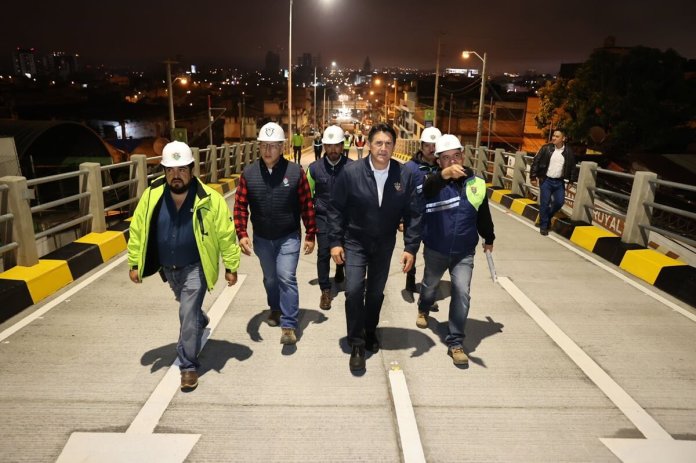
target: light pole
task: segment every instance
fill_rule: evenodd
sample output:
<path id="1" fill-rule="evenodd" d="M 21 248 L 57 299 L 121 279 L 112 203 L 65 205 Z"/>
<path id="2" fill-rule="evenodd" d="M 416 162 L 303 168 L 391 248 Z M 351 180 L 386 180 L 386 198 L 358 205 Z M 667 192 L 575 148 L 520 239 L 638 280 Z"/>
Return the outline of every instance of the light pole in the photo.
<path id="1" fill-rule="evenodd" d="M 480 97 L 479 106 L 477 128 L 476 140 L 475 147 L 479 148 L 480 144 L 482 131 L 482 127 L 483 109 L 485 93 L 486 81 L 486 63 L 487 55 L 484 51 L 482 58 L 476 51 L 463 51 L 461 56 L 465 59 L 468 59 L 472 53 L 482 61 L 481 84 Z"/>
<path id="2" fill-rule="evenodd" d="M 288 52 L 288 137 L 292 137 L 292 68 L 292 20 L 293 0 L 289 0 L 289 29 Z"/>
<path id="3" fill-rule="evenodd" d="M 169 122 L 170 130 L 170 139 L 173 139 L 173 133 L 175 126 L 174 110 L 173 99 L 173 86 L 171 76 L 171 64 L 178 64 L 178 61 L 167 60 L 163 62 L 166 66 L 166 73 L 168 93 Z"/>

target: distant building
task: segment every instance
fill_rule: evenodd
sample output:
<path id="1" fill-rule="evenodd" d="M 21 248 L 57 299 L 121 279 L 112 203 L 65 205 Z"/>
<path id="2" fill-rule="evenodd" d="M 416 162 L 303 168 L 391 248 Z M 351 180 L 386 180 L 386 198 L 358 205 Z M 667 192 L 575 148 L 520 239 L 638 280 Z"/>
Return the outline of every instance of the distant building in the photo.
<path id="1" fill-rule="evenodd" d="M 274 74 L 280 72 L 280 55 L 272 51 L 268 51 L 266 55 L 264 71 L 269 74 Z"/>
<path id="2" fill-rule="evenodd" d="M 78 59 L 79 55 L 75 54 L 69 54 L 64 52 L 54 51 L 47 56 L 46 61 L 46 68 L 49 74 L 62 80 L 66 80 L 73 74 L 78 71 Z"/>
<path id="3" fill-rule="evenodd" d="M 34 48 L 24 49 L 18 47 L 13 54 L 14 75 L 20 75 L 30 77 L 35 77 L 38 73 L 38 57 Z"/>

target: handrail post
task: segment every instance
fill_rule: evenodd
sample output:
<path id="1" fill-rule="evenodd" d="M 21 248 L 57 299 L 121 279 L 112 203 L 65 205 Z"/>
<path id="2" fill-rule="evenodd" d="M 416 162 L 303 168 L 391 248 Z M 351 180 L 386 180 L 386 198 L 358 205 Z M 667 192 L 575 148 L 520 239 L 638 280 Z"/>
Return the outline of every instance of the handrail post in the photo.
<path id="1" fill-rule="evenodd" d="M 223 178 L 229 178 L 231 174 L 230 169 L 231 164 L 230 161 L 231 145 L 225 142 L 223 150 Z"/>
<path id="2" fill-rule="evenodd" d="M 212 144 L 207 146 L 208 150 L 208 158 L 206 164 L 208 166 L 206 170 L 207 172 L 207 178 L 209 179 L 209 183 L 216 183 L 218 178 L 217 169 L 217 146 Z"/>
<path id="3" fill-rule="evenodd" d="M 237 174 L 241 174 L 241 161 L 243 154 L 243 142 L 242 144 L 241 142 L 234 145 L 233 144 L 234 156 L 235 159 L 234 164 L 234 173 Z"/>
<path id="4" fill-rule="evenodd" d="M 491 182 L 494 186 L 498 186 L 504 189 L 504 172 L 505 162 L 503 154 L 503 149 L 499 148 L 494 150 L 494 160 L 492 178 Z"/>
<path id="5" fill-rule="evenodd" d="M 38 263 L 38 252 L 36 242 L 32 215 L 29 202 L 32 197 L 31 193 L 27 186 L 27 181 L 25 177 L 17 176 L 5 176 L 0 179 L 0 184 L 6 184 L 8 187 L 8 211 L 13 215 L 12 226 L 12 236 L 16 239 L 18 244 L 16 261 L 18 265 L 30 267 Z"/>
<path id="6" fill-rule="evenodd" d="M 487 166 L 486 162 L 487 158 L 486 147 L 479 147 L 475 148 L 477 153 L 477 158 L 475 168 L 474 168 L 481 177 L 487 180 L 486 174 L 487 170 Z"/>
<path id="7" fill-rule="evenodd" d="M 140 198 L 147 187 L 147 156 L 140 154 L 134 154 L 130 156 L 130 160 L 134 162 L 134 169 L 133 178 L 137 180 L 135 194 L 135 198 Z"/>
<path id="8" fill-rule="evenodd" d="M 583 161 L 580 166 L 580 170 L 578 180 L 576 186 L 576 194 L 574 199 L 571 220 L 592 223 L 592 209 L 594 206 L 594 191 L 590 189 L 596 187 L 596 175 L 597 163 L 587 161 Z"/>
<path id="9" fill-rule="evenodd" d="M 191 147 L 193 158 L 194 159 L 193 176 L 198 177 L 200 176 L 200 149 L 196 147 Z"/>
<path id="10" fill-rule="evenodd" d="M 106 225 L 103 187 L 101 173 L 101 164 L 92 162 L 84 162 L 79 165 L 80 170 L 86 170 L 89 172 L 86 179 L 80 174 L 80 191 L 85 191 L 89 192 L 89 203 L 88 212 L 92 215 L 91 228 L 85 232 L 92 232 L 101 233 L 106 231 Z"/>
<path id="11" fill-rule="evenodd" d="M 513 194 L 525 196 L 524 186 L 525 184 L 525 176 L 526 168 L 525 159 L 526 153 L 523 151 L 517 151 L 514 156 L 515 161 L 513 169 L 512 182 L 512 186 L 511 190 Z"/>
<path id="12" fill-rule="evenodd" d="M 634 243 L 643 246 L 647 246 L 648 242 L 648 232 L 641 225 L 651 225 L 652 208 L 645 206 L 645 202 L 654 202 L 655 194 L 655 184 L 650 182 L 657 180 L 657 173 L 641 171 L 635 174 L 628 206 L 623 233 L 621 239 L 622 243 Z"/>

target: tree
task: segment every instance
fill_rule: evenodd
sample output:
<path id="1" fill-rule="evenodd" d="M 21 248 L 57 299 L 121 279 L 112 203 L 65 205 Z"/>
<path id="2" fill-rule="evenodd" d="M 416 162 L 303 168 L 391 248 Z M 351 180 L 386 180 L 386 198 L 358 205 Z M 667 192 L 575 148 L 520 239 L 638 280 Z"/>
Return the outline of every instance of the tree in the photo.
<path id="1" fill-rule="evenodd" d="M 688 123 L 696 118 L 696 81 L 685 81 L 685 70 L 686 60 L 673 50 L 662 51 L 644 47 L 637 47 L 626 50 L 611 48 L 597 49 L 579 69 L 575 77 L 569 80 L 559 79 L 539 91 L 541 101 L 540 112 L 536 119 L 539 128 L 563 127 L 571 139 L 600 147 L 606 154 L 617 155 L 683 150 L 690 140 L 694 140 L 694 131 L 688 127 Z M 591 140 L 590 132 L 607 134 L 604 140 Z"/>

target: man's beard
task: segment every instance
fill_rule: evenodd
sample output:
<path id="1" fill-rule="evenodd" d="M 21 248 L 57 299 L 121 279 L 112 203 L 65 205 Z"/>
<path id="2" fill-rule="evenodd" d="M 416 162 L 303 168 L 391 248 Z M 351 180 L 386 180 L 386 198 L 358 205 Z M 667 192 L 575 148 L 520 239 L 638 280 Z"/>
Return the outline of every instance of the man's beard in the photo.
<path id="1" fill-rule="evenodd" d="M 190 187 L 182 182 L 181 181 L 181 185 L 177 184 L 177 185 L 171 184 L 169 185 L 172 193 L 179 194 L 185 193 L 188 189 Z"/>

